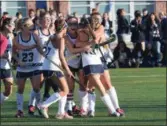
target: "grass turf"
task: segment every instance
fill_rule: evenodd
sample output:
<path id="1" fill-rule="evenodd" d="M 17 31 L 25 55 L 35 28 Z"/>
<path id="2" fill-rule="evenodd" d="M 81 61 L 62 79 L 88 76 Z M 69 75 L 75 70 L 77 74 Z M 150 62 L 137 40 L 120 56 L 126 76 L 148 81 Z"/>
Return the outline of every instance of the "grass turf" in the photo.
<path id="1" fill-rule="evenodd" d="M 93 125 L 97 126 L 112 125 L 114 126 L 119 125 L 135 126 L 140 125 L 146 125 L 151 126 L 156 125 L 161 126 L 166 125 L 166 68 L 143 68 L 141 69 L 113 69 L 110 71 L 113 85 L 116 87 L 120 105 L 126 112 L 126 118 L 118 118 L 108 117 L 107 109 L 101 101 L 99 97 L 99 93 L 100 92 L 96 91 L 97 95 L 96 108 L 96 116 L 93 118 L 81 118 L 77 117 L 72 120 L 59 120 L 55 119 L 55 115 L 57 111 L 57 103 L 52 105 L 49 110 L 50 119 L 46 119 L 39 117 L 29 117 L 27 113 L 27 107 L 28 103 L 29 95 L 31 88 L 29 81 L 27 81 L 24 94 L 24 110 L 25 118 L 15 118 L 14 116 L 16 113 L 16 85 L 14 85 L 13 92 L 9 100 L 4 103 L 1 107 L 1 126 L 38 126 L 36 125 L 42 126 L 69 125 Z M 75 95 L 75 101 L 79 105 L 77 92 L 78 86 L 76 86 Z M 2 91 L 3 87 L 1 83 Z"/>

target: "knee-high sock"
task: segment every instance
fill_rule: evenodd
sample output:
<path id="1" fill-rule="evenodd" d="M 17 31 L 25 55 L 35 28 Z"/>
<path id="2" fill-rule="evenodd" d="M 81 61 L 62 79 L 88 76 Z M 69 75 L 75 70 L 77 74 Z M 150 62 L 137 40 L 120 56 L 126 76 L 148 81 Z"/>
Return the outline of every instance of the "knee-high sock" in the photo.
<path id="1" fill-rule="evenodd" d="M 17 99 L 17 109 L 23 111 L 23 94 L 17 93 L 17 97 L 16 95 Z"/>
<path id="2" fill-rule="evenodd" d="M 61 97 L 60 101 L 59 99 L 58 113 L 59 114 L 63 115 L 64 113 L 65 115 L 65 108 L 67 97 L 68 96 L 63 96 L 65 97 Z"/>
<path id="3" fill-rule="evenodd" d="M 6 96 L 2 93 L 1 92 L 0 100 L 1 98 L 0 103 L 1 104 L 6 100 L 9 98 Z"/>
<path id="4" fill-rule="evenodd" d="M 36 92 L 35 93 L 36 104 L 39 104 L 41 99 L 41 95 L 40 91 Z"/>
<path id="5" fill-rule="evenodd" d="M 79 89 L 79 96 L 81 109 L 82 109 L 87 112 L 88 106 L 88 93 L 85 91 L 80 91 Z"/>
<path id="6" fill-rule="evenodd" d="M 73 111 L 72 110 L 73 98 L 73 93 L 69 93 L 67 96 L 66 111 L 67 110 Z"/>
<path id="7" fill-rule="evenodd" d="M 61 97 L 59 93 L 55 93 L 53 94 L 45 101 L 40 105 L 43 107 L 48 107 L 52 104 L 56 102 L 61 99 Z"/>
<path id="8" fill-rule="evenodd" d="M 36 105 L 36 101 L 35 94 L 34 90 L 32 89 L 30 94 L 29 105 L 30 106 L 31 105 L 35 106 Z"/>
<path id="9" fill-rule="evenodd" d="M 116 111 L 114 107 L 108 94 L 106 93 L 105 95 L 101 97 L 101 99 L 105 105 L 106 105 L 110 112 L 111 113 L 115 113 Z"/>
<path id="10" fill-rule="evenodd" d="M 89 92 L 88 95 L 88 99 L 89 105 L 88 110 L 91 111 L 95 112 L 95 108 L 96 96 L 95 92 Z"/>
<path id="11" fill-rule="evenodd" d="M 120 108 L 117 95 L 115 88 L 116 87 L 114 87 L 110 88 L 107 92 L 108 93 L 113 104 L 115 109 L 116 109 Z"/>

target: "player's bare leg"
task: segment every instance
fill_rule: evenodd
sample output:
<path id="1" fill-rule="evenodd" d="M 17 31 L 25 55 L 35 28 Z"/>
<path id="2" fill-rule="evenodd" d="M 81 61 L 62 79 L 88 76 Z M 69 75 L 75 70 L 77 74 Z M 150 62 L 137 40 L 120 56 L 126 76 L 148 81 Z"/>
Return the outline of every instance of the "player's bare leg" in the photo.
<path id="1" fill-rule="evenodd" d="M 4 104 L 2 103 L 7 100 L 12 92 L 13 83 L 13 79 L 11 78 L 7 78 L 3 80 L 5 88 L 4 92 L 2 94 L 1 92 L 1 96 L 0 99 L 1 97 L 0 104 Z"/>
<path id="2" fill-rule="evenodd" d="M 120 108 L 118 100 L 118 97 L 114 86 L 112 86 L 111 79 L 110 78 L 109 71 L 107 70 L 105 70 L 103 75 L 101 75 L 101 80 L 107 92 L 110 97 L 111 100 L 114 106 L 114 107 L 116 110 L 120 115 L 120 116 L 124 116 L 125 113 L 124 113 L 123 109 Z"/>

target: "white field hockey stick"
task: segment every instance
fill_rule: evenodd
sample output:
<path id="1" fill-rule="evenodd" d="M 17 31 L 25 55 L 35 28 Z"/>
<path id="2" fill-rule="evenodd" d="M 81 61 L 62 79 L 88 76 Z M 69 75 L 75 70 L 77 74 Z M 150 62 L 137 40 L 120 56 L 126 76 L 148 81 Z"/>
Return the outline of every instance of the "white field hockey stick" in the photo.
<path id="1" fill-rule="evenodd" d="M 66 71 L 60 66 L 50 59 L 50 58 L 43 54 L 43 52 L 41 46 L 40 46 L 39 50 L 42 50 L 38 52 L 41 52 L 42 56 L 48 60 L 53 64 L 58 67 L 61 71 L 63 74 L 63 72 L 66 73 L 68 72 Z M 79 85 L 80 83 L 80 82 L 77 78 L 73 77 L 72 77 Z M 46 44 L 49 43 L 50 39 L 46 42 L 48 43 L 44 43 Z M 70 58 L 70 57 L 69 56 L 69 58 Z M 72 57 L 71 56 L 71 58 L 72 58 Z"/>
<path id="2" fill-rule="evenodd" d="M 116 39 L 116 35 L 113 34 L 109 39 L 102 43 L 96 44 L 92 44 L 93 48 L 92 46 L 93 49 L 98 48 L 100 52 L 105 63 L 107 63 L 102 51 L 100 47 L 101 46 L 103 46 L 110 43 L 115 41 Z M 88 19 L 86 17 L 87 24 L 88 22 L 88 27 L 90 30 L 90 31 L 91 34 L 94 40 L 96 37 L 91 26 L 90 27 L 90 23 Z M 113 60 L 113 62 L 111 64 L 115 62 Z M 101 42 L 101 38 L 100 41 L 98 42 Z"/>
<path id="3" fill-rule="evenodd" d="M 77 57 L 81 55 L 78 53 L 79 54 L 75 54 L 71 56 L 67 57 L 65 57 L 66 61 L 72 60 L 72 59 Z"/>
<path id="4" fill-rule="evenodd" d="M 53 64 L 59 68 L 62 72 L 67 73 L 67 71 L 65 70 L 60 66 L 50 59 L 49 57 L 45 56 L 43 56 Z M 76 78 L 72 76 L 72 77 L 75 81 L 76 82 L 79 84 L 80 84 L 80 81 Z"/>

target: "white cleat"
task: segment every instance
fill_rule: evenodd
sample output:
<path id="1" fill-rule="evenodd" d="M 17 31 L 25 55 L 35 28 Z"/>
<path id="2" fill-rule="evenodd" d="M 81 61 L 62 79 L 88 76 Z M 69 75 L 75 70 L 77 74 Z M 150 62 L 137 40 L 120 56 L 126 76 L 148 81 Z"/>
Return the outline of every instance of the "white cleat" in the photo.
<path id="1" fill-rule="evenodd" d="M 90 117 L 94 117 L 95 116 L 95 112 L 94 112 L 90 110 L 90 112 L 89 110 L 87 115 Z"/>
<path id="2" fill-rule="evenodd" d="M 38 108 L 41 113 L 44 117 L 45 118 L 49 119 L 47 118 L 49 118 L 48 112 L 48 108 L 42 107 L 41 105 L 37 105 Z"/>
<path id="3" fill-rule="evenodd" d="M 110 113 L 109 116 L 112 117 L 120 117 L 120 113 L 116 112 L 112 113 Z"/>

